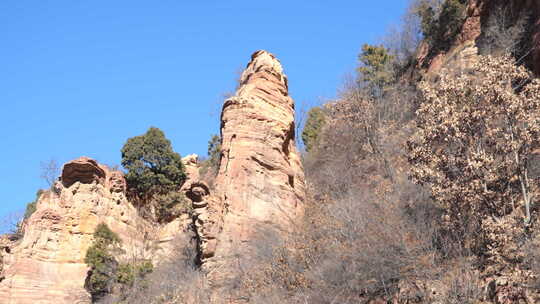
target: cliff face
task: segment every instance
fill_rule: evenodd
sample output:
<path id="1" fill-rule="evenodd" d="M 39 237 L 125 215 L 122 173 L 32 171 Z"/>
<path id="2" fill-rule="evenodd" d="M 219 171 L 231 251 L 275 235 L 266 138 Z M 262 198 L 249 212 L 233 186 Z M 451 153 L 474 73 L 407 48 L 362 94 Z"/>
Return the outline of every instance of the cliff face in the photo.
<path id="1" fill-rule="evenodd" d="M 89 302 L 89 297 L 83 287 L 87 269 L 84 259 L 86 251 L 92 242 L 92 235 L 97 225 L 103 221 L 123 237 L 137 233 L 138 218 L 136 211 L 127 201 L 124 194 L 125 184 L 123 177 L 99 165 L 93 159 L 81 158 L 64 165 L 61 180 L 54 185 L 54 189 L 41 195 L 37 203 L 37 209 L 27 222 L 24 236 L 20 244 L 11 249 L 10 254 L 4 257 L 5 263 L 4 279 L 0 284 L 0 297 L 7 303 L 82 303 Z"/>
<path id="2" fill-rule="evenodd" d="M 126 198 L 126 182 L 121 172 L 111 170 L 86 157 L 82 157 L 64 165 L 60 181 L 56 182 L 53 189 L 42 194 L 37 203 L 37 209 L 26 222 L 24 237 L 16 244 L 11 244 L 3 254 L 4 268 L 0 285 L 0 298 L 4 304 L 15 303 L 19 304 L 32 303 L 90 303 L 90 298 L 84 287 L 88 269 L 84 259 L 87 249 L 91 246 L 95 229 L 99 223 L 104 222 L 123 239 L 122 244 L 126 257 L 135 255 L 142 258 L 156 257 L 160 254 L 166 254 L 166 243 L 171 241 L 185 223 L 180 219 L 158 229 L 139 216 L 136 209 Z M 149 252 L 144 249 L 151 243 L 163 244 L 161 250 Z"/>
<path id="3" fill-rule="evenodd" d="M 510 26 L 525 18 L 529 18 L 527 24 L 528 29 L 523 34 L 523 40 L 530 41 L 530 44 L 524 52 L 529 65 L 535 71 L 536 75 L 540 75 L 540 2 L 533 0 L 469 0 L 466 12 L 466 17 L 459 33 L 452 42 L 449 50 L 435 53 L 431 52 L 429 44 L 425 41 L 420 45 L 417 60 L 418 64 L 417 68 L 429 72 L 427 74 L 436 73 L 442 68 L 446 66 L 452 66 L 465 67 L 478 53 L 479 44 L 483 34 L 487 31 L 489 19 L 494 17 L 498 12 L 509 14 Z"/>
<path id="4" fill-rule="evenodd" d="M 209 272 L 210 281 L 216 286 L 221 286 L 236 276 L 243 263 L 248 263 L 249 259 L 256 256 L 253 244 L 264 235 L 282 235 L 292 228 L 294 222 L 302 213 L 305 194 L 305 185 L 303 171 L 295 144 L 294 123 L 294 102 L 288 94 L 287 79 L 278 60 L 271 54 L 265 51 L 258 51 L 253 54 L 250 62 L 241 76 L 239 88 L 234 96 L 225 101 L 221 117 L 221 130 L 222 140 L 221 161 L 217 178 L 215 191 L 199 209 L 198 230 L 201 241 L 201 253 L 203 268 Z"/>
<path id="5" fill-rule="evenodd" d="M 86 252 L 93 242 L 93 234 L 98 224 L 103 222 L 122 239 L 122 246 L 125 252 L 118 260 L 134 256 L 153 259 L 155 265 L 164 257 L 172 254 L 174 239 L 189 227 L 193 227 L 198 237 L 199 260 L 216 291 L 239 274 L 239 259 L 244 263 L 256 258 L 255 243 L 264 236 L 283 237 L 291 230 L 296 219 L 302 215 L 305 190 L 303 170 L 295 144 L 294 103 L 288 93 L 287 79 L 278 60 L 269 52 L 257 51 L 241 77 L 240 86 L 235 95 L 224 102 L 221 120 L 222 149 L 219 171 L 212 191 L 203 181 L 199 181 L 197 155 L 190 155 L 183 159 L 189 177 L 182 189 L 194 205 L 193 219 L 186 214 L 166 224 L 157 224 L 143 218 L 126 197 L 126 183 L 122 173 L 98 164 L 95 160 L 84 157 L 64 164 L 61 177 L 51 190 L 41 195 L 37 203 L 37 210 L 24 222 L 25 232 L 23 238 L 15 242 L 0 238 L 0 298 L 2 303 L 32 304 L 37 303 L 90 303 L 90 296 L 83 287 L 89 268 L 84 262 Z"/>

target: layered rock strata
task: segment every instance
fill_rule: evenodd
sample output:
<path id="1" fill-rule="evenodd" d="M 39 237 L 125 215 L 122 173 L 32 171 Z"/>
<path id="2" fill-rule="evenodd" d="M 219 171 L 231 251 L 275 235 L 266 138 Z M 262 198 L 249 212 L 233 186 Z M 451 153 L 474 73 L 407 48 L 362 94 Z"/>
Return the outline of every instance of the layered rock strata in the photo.
<path id="1" fill-rule="evenodd" d="M 51 191 L 47 191 L 38 198 L 37 209 L 27 221 L 24 236 L 19 244 L 10 249 L 10 253 L 4 256 L 4 278 L 0 284 L 0 298 L 3 303 L 90 303 L 90 298 L 84 287 L 84 282 L 87 275 L 88 268 L 84 261 L 86 251 L 92 243 L 95 229 L 99 223 L 104 222 L 125 241 L 123 245 L 127 252 L 131 253 L 143 247 L 144 240 L 139 233 L 144 230 L 145 223 L 138 215 L 136 210 L 127 200 L 125 196 L 126 184 L 122 174 L 99 164 L 94 160 L 82 157 L 64 165 L 61 177 Z"/>
<path id="2" fill-rule="evenodd" d="M 161 258 L 171 255 L 172 241 L 192 222 L 198 237 L 199 260 L 216 292 L 239 276 L 240 268 L 248 266 L 250 260 L 257 259 L 258 242 L 269 236 L 274 240 L 283 239 L 293 229 L 295 221 L 302 215 L 305 196 L 305 185 L 303 171 L 295 144 L 294 103 L 288 92 L 288 84 L 280 63 L 273 55 L 265 51 L 255 52 L 240 79 L 240 85 L 235 95 L 225 101 L 221 118 L 221 161 L 213 189 L 198 178 L 199 165 L 197 155 L 186 156 L 183 160 L 190 178 L 181 189 L 193 203 L 193 219 L 183 216 L 163 225 L 149 222 L 141 217 L 135 208 L 126 198 L 126 182 L 121 172 L 112 170 L 84 157 L 65 164 L 61 176 L 52 189 L 41 195 L 37 203 L 37 210 L 25 223 L 25 236 L 17 242 L 7 241 L 0 244 L 0 300 L 5 304 L 48 303 L 90 303 L 90 296 L 83 287 L 89 268 L 84 262 L 86 252 L 93 242 L 93 234 L 98 224 L 104 222 L 121 237 L 125 255 L 154 259 L 156 264 Z"/>
<path id="3" fill-rule="evenodd" d="M 37 201 L 37 210 L 25 221 L 25 230 L 23 238 L 17 242 L 3 242 L 0 246 L 3 265 L 0 275 L 0 302 L 4 304 L 21 304 L 52 303 L 57 304 L 90 303 L 90 297 L 84 287 L 88 266 L 83 262 L 86 252 L 93 242 L 93 234 L 98 224 L 103 222 L 122 239 L 123 255 L 117 256 L 119 260 L 130 258 L 152 259 L 155 265 L 161 257 L 170 255 L 173 248 L 172 242 L 186 227 L 191 220 L 187 214 L 165 225 L 159 226 L 149 222 L 140 217 L 136 209 L 126 198 L 126 182 L 121 172 L 112 170 L 87 157 L 82 157 L 64 164 L 60 179 L 55 184 L 52 190 L 44 192 Z"/>
<path id="4" fill-rule="evenodd" d="M 258 51 L 253 54 L 250 62 L 241 76 L 239 87 L 235 95 L 225 101 L 221 117 L 221 158 L 219 170 L 215 183 L 215 192 L 208 196 L 203 186 L 199 192 L 203 193 L 196 205 L 196 225 L 200 240 L 200 251 L 203 268 L 207 271 L 211 283 L 216 287 L 229 283 L 237 276 L 241 267 L 246 267 L 251 258 L 256 258 L 256 242 L 264 236 L 273 235 L 277 238 L 285 237 L 303 211 L 303 204 L 305 197 L 305 186 L 303 170 L 295 144 L 294 103 L 288 92 L 288 84 L 280 62 L 271 54 L 265 51 Z"/>

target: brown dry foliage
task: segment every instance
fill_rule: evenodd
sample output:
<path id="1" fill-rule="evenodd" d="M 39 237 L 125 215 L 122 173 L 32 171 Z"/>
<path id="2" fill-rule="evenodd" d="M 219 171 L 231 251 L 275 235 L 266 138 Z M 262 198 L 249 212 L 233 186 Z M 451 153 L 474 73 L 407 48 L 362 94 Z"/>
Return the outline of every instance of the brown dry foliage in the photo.
<path id="1" fill-rule="evenodd" d="M 443 204 L 448 213 L 450 222 L 458 223 L 470 216 L 487 215 L 500 217 L 508 214 L 521 203 L 524 207 L 525 221 L 530 222 L 529 208 L 533 193 L 536 189 L 537 177 L 530 174 L 530 162 L 534 151 L 540 147 L 540 81 L 534 79 L 531 73 L 524 68 L 516 66 L 511 58 L 486 56 L 480 58 L 471 71 L 457 76 L 443 75 L 437 83 L 422 82 L 420 100 L 421 106 L 417 113 L 417 130 L 409 142 L 409 160 L 412 166 L 412 176 L 416 182 L 427 185 L 430 189 L 433 197 Z"/>
<path id="2" fill-rule="evenodd" d="M 426 280 L 444 280 L 445 261 L 469 255 L 456 241 L 459 237 L 439 225 L 442 209 L 432 201 L 424 189 L 408 181 L 405 139 L 411 134 L 414 107 L 414 90 L 407 94 L 389 94 L 379 100 L 366 100 L 361 92 L 353 87 L 345 91 L 340 102 L 326 106 L 329 127 L 324 129 L 319 146 L 305 156 L 304 164 L 309 188 L 309 197 L 303 221 L 283 243 L 265 243 L 271 253 L 260 260 L 243 280 L 248 299 L 253 303 L 367 303 L 375 299 L 395 300 L 412 303 L 430 302 L 431 297 Z M 387 92 L 403 92 L 402 87 L 395 87 Z"/>

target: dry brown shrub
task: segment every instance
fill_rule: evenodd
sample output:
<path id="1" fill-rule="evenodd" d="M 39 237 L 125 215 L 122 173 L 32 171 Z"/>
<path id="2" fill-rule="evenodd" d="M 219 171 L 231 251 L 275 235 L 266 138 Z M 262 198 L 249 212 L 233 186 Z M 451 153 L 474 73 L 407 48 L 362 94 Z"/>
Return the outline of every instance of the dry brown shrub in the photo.
<path id="1" fill-rule="evenodd" d="M 441 303 L 446 304 L 474 304 L 479 302 L 483 298 L 482 281 L 481 283 L 479 272 L 474 269 L 473 265 L 465 260 L 459 260 L 457 264 L 449 268 L 450 270 L 442 279 L 443 290 Z"/>
<path id="2" fill-rule="evenodd" d="M 152 272 L 143 279 L 136 280 L 131 288 L 127 288 L 110 295 L 101 301 L 102 304 L 124 303 L 137 304 L 156 304 L 160 303 L 181 304 L 199 304 L 210 303 L 208 296 L 208 288 L 206 280 L 204 276 L 200 271 L 195 263 L 196 255 L 196 251 L 192 233 L 187 232 L 178 237 L 173 241 L 176 245 L 172 256 L 168 257 L 155 266 Z"/>
<path id="3" fill-rule="evenodd" d="M 418 129 L 409 142 L 409 159 L 412 165 L 412 175 L 417 182 L 429 186 L 434 197 L 443 204 L 448 211 L 451 221 L 460 222 L 462 217 L 474 215 L 504 216 L 516 208 L 519 201 L 523 202 L 526 223 L 530 221 L 531 193 L 535 191 L 535 181 L 529 174 L 529 161 L 534 150 L 540 148 L 540 100 L 538 96 L 540 85 L 525 68 L 516 66 L 511 58 L 496 58 L 488 56 L 481 58 L 472 68 L 472 72 L 462 74 L 457 77 L 443 75 L 438 83 L 422 83 L 421 107 L 417 113 L 417 121 Z"/>
<path id="4" fill-rule="evenodd" d="M 411 100 L 403 100 L 394 95 L 386 98 L 397 98 L 392 101 L 375 101 L 362 99 L 362 94 L 355 90 L 346 92 L 347 100 L 325 107 L 330 121 L 323 132 L 320 146 L 306 155 L 304 163 L 310 198 L 307 203 L 304 221 L 293 234 L 280 245 L 274 246 L 270 257 L 262 260 L 257 271 L 253 271 L 246 281 L 253 303 L 361 303 L 376 299 L 390 300 L 396 296 L 405 285 L 414 286 L 403 298 L 408 297 L 409 301 L 419 301 L 427 297 L 425 286 L 416 284 L 417 280 L 436 279 L 440 277 L 439 261 L 463 252 L 453 249 L 453 234 L 444 235 L 439 224 L 442 213 L 423 189 L 409 181 L 407 175 L 407 162 L 404 154 L 405 140 L 411 132 L 408 121 L 415 106 Z M 404 106 L 405 110 L 397 111 L 397 105 Z"/>
<path id="5" fill-rule="evenodd" d="M 402 190 L 399 194 L 395 193 L 382 198 L 370 191 L 352 192 L 342 194 L 339 200 L 311 202 L 306 211 L 305 219 L 296 232 L 281 244 L 268 245 L 271 254 L 262 255 L 258 263 L 243 280 L 243 288 L 249 291 L 249 300 L 253 303 L 362 303 L 379 298 L 390 300 L 400 291 L 400 286 L 404 284 L 414 285 L 417 280 L 436 279 L 440 276 L 440 267 L 436 264 L 446 255 L 443 248 L 439 246 L 442 240 L 437 222 L 442 212 L 429 201 L 424 191 L 400 177 Z M 427 299 L 427 293 L 424 286 L 420 286 L 407 295 L 410 299 Z"/>

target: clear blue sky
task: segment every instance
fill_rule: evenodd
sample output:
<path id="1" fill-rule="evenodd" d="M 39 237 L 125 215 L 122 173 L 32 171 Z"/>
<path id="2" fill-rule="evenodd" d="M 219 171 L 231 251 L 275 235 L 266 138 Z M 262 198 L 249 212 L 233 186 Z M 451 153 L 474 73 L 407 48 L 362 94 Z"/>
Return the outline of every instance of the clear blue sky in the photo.
<path id="1" fill-rule="evenodd" d="M 33 200 L 37 189 L 45 187 L 45 183 L 39 177 L 40 162 L 55 158 L 61 163 L 85 155 L 107 164 L 120 164 L 120 148 L 127 138 L 144 133 L 150 125 L 161 128 L 172 142 L 175 150 L 183 156 L 192 153 L 205 154 L 210 134 L 218 132 L 222 94 L 233 89 L 238 70 L 244 67 L 254 50 L 265 49 L 273 53 L 280 59 L 289 78 L 290 92 L 297 103 L 317 104 L 320 98 L 333 98 L 345 74 L 353 71 L 361 44 L 377 42 L 389 26 L 398 22 L 407 5 L 408 0 L 376 1 L 329 1 L 325 0 L 295 1 L 174 1 L 170 0 L 150 1 L 82 1 L 66 0 L 46 1 L 0 0 L 0 106 L 1 148 L 0 193 L 2 200 L 0 217 L 25 207 L 26 203 Z"/>

